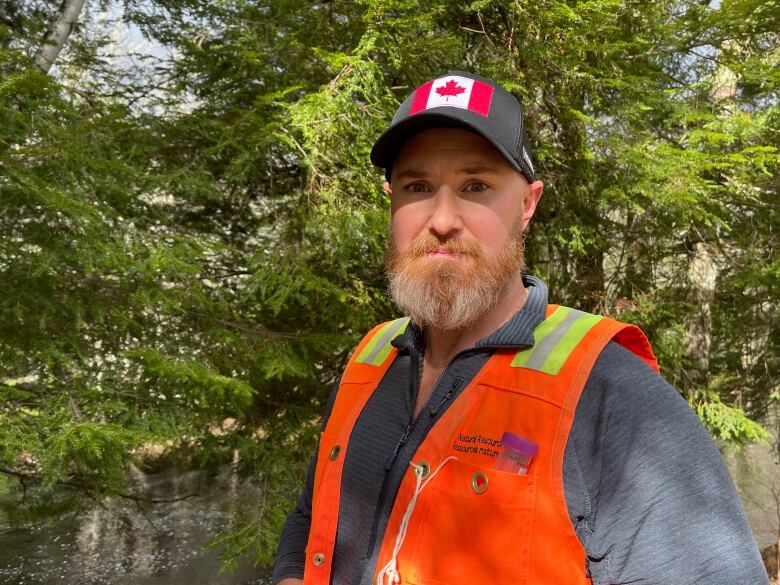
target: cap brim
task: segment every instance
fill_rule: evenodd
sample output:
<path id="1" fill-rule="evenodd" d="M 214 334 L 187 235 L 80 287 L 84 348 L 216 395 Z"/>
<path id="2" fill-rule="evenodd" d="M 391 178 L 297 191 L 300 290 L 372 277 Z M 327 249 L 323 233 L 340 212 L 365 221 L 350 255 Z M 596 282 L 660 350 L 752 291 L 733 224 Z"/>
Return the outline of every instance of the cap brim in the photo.
<path id="1" fill-rule="evenodd" d="M 459 128 L 474 132 L 480 135 L 499 151 L 509 163 L 514 168 L 529 179 L 525 172 L 507 149 L 483 131 L 477 120 L 471 120 L 476 114 L 462 108 L 440 107 L 432 111 L 426 111 L 407 118 L 392 126 L 379 137 L 371 150 L 370 159 L 375 166 L 385 169 L 388 182 L 390 178 L 390 172 L 398 152 L 405 142 L 415 134 L 428 129 L 437 128 Z"/>

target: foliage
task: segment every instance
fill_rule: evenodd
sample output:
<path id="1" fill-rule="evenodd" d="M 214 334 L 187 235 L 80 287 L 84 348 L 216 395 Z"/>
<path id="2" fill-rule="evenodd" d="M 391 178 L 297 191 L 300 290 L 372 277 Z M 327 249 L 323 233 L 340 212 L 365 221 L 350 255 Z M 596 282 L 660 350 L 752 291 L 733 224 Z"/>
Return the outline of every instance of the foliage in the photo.
<path id="1" fill-rule="evenodd" d="M 777 403 L 779 267 L 777 257 L 779 9 L 776 0 L 723 0 L 716 9 L 701 3 L 625 0 L 479 0 L 469 3 L 441 0 L 278 1 L 104 0 L 84 15 L 50 77 L 36 70 L 30 59 L 58 3 L 2 1 L 0 5 L 0 468 L 7 476 L 74 487 L 88 494 L 122 494 L 125 467 L 155 445 L 165 445 L 167 457 L 201 465 L 222 465 L 238 449 L 243 470 L 268 486 L 264 505 L 247 504 L 231 533 L 215 543 L 232 559 L 245 551 L 266 564 L 316 439 L 317 420 L 350 349 L 371 325 L 394 316 L 382 273 L 387 211 L 381 172 L 371 167 L 367 153 L 400 102 L 414 86 L 446 70 L 466 69 L 499 80 L 522 101 L 538 173 L 546 191 L 526 246 L 531 271 L 549 281 L 553 300 L 638 323 L 650 335 L 666 377 L 685 395 L 714 435 L 734 446 L 762 437 L 758 421 Z M 717 264 L 716 286 L 708 303 L 692 295 L 691 262 L 701 243 Z M 709 319 L 706 372 L 696 372 L 686 335 L 707 304 Z M 116 42 L 116 25 L 144 43 Z M 10 487 L 3 498 L 14 505 L 17 495 Z"/>

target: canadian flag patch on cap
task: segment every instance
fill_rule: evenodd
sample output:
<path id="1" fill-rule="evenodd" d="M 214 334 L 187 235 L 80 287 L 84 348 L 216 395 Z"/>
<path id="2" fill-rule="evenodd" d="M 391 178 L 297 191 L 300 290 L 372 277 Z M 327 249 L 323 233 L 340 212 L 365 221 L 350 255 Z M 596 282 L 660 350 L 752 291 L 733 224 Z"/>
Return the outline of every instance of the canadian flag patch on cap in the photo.
<path id="1" fill-rule="evenodd" d="M 453 75 L 433 80 L 421 86 L 416 90 L 409 113 L 413 115 L 423 111 L 438 107 L 448 106 L 466 109 L 486 117 L 488 116 L 494 88 L 489 84 L 465 77 Z"/>

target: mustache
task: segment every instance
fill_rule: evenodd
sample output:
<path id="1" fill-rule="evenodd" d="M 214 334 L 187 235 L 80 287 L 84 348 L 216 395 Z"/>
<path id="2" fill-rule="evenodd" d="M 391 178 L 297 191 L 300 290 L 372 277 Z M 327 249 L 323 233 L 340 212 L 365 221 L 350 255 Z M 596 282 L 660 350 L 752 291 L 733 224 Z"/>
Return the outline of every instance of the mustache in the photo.
<path id="1" fill-rule="evenodd" d="M 443 240 L 431 235 L 417 238 L 410 245 L 407 251 L 408 257 L 415 258 L 421 257 L 434 252 L 439 251 L 454 255 L 463 255 L 477 258 L 482 255 L 481 247 L 476 241 L 452 238 Z"/>

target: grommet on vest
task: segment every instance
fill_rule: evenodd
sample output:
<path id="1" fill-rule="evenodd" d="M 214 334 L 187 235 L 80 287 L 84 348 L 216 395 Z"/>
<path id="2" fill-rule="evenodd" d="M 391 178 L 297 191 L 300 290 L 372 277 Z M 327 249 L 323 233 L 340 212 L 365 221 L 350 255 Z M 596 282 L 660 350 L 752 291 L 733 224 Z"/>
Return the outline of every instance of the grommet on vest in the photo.
<path id="1" fill-rule="evenodd" d="M 422 460 L 417 463 L 417 467 L 415 469 L 415 474 L 420 475 L 423 480 L 427 478 L 430 473 L 430 465 L 425 461 Z"/>
<path id="2" fill-rule="evenodd" d="M 474 492 L 478 494 L 482 494 L 487 490 L 488 486 L 488 478 L 486 474 L 482 471 L 476 471 L 473 475 L 471 479 L 471 486 Z"/>

